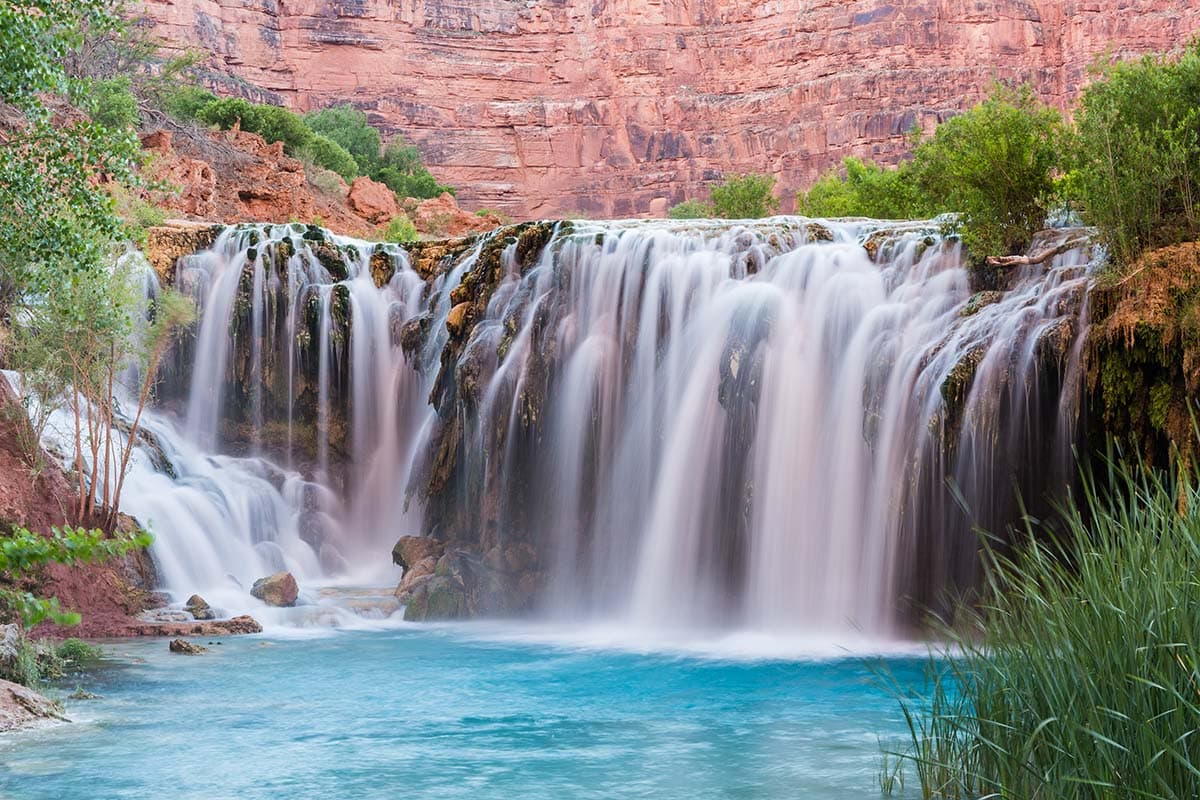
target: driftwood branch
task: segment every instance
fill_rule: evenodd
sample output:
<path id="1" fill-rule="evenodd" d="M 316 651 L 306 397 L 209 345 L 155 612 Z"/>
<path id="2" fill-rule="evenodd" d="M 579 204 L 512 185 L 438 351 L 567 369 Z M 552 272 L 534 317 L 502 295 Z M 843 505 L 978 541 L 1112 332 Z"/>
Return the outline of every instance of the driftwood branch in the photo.
<path id="1" fill-rule="evenodd" d="M 997 267 L 1028 266 L 1042 264 L 1059 255 L 1074 249 L 1080 245 L 1086 243 L 1085 239 L 1068 239 L 1054 247 L 1029 255 L 1005 256 L 995 256 L 987 258 L 987 265 Z"/>

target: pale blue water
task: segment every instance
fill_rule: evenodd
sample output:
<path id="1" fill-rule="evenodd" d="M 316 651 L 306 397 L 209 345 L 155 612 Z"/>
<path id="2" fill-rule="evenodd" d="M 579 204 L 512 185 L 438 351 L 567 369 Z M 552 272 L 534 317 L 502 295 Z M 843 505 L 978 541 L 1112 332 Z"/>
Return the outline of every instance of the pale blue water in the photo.
<path id="1" fill-rule="evenodd" d="M 904 730 L 895 700 L 880 686 L 870 659 L 847 657 L 828 660 L 751 660 L 572 648 L 468 626 L 335 633 L 318 639 L 229 638 L 200 657 L 170 655 L 165 640 L 110 645 L 120 663 L 84 677 L 85 686 L 103 697 L 66 703 L 75 723 L 0 737 L 0 797 L 19 800 L 291 798 L 445 798 L 555 800 L 574 798 L 811 798 L 847 800 L 879 797 L 880 742 L 898 742 Z M 899 681 L 917 683 L 924 667 L 920 659 L 888 661 Z"/>

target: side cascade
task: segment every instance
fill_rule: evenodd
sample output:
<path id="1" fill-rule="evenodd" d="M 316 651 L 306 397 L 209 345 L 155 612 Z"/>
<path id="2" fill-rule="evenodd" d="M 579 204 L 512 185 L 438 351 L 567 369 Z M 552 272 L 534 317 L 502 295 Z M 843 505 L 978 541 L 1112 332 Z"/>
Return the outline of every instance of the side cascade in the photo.
<path id="1" fill-rule="evenodd" d="M 645 626 L 734 626 L 777 630 L 895 632 L 977 578 L 978 527 L 999 532 L 1066 489 L 1074 471 L 1090 272 L 1100 256 L 1081 229 L 1047 230 L 1032 246 L 1055 257 L 998 272 L 987 291 L 975 291 L 959 245 L 931 222 L 820 221 L 782 216 L 762 221 L 526 223 L 458 242 L 376 246 L 297 224 L 225 228 L 211 249 L 179 260 L 172 280 L 201 306 L 201 319 L 179 347 L 159 400 L 160 448 L 215 453 L 199 463 L 250 465 L 270 487 L 262 509 L 204 526 L 214 563 L 181 592 L 221 579 L 245 547 L 331 579 L 374 574 L 397 537 L 411 533 L 432 539 L 426 572 L 449 557 L 461 601 L 438 605 L 449 614 L 537 612 L 573 618 L 621 619 Z M 156 558 L 190 564 L 188 532 L 160 512 Z"/>

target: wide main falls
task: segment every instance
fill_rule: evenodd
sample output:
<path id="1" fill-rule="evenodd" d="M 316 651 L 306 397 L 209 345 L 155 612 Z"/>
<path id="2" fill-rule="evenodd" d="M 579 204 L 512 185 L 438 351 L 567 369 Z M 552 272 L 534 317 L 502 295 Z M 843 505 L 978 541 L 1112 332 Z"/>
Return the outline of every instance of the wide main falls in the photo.
<path id="1" fill-rule="evenodd" d="M 1066 487 L 1074 472 L 1088 275 L 1095 254 L 1080 230 L 1048 231 L 1034 246 L 1060 253 L 1039 264 L 967 271 L 959 243 L 941 236 L 939 223 L 830 222 L 783 217 L 754 222 L 569 222 L 514 225 L 474 240 L 401 246 L 368 244 L 297 224 L 225 228 L 211 249 L 179 260 L 172 281 L 200 303 L 201 318 L 178 348 L 128 490 L 129 510 L 154 529 L 160 574 L 174 592 L 226 591 L 280 567 L 312 580 L 389 578 L 391 545 L 402 535 L 426 535 L 447 543 L 483 576 L 466 604 L 472 614 L 531 614 L 676 628 L 717 626 L 777 631 L 894 633 L 975 579 L 979 527 L 998 532 Z"/>

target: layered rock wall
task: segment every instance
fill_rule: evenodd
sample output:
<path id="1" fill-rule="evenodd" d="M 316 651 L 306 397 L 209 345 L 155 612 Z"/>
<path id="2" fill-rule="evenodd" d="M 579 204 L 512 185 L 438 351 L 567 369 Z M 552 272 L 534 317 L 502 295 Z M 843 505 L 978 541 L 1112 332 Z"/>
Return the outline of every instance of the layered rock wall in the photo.
<path id="1" fill-rule="evenodd" d="M 1120 56 L 1180 48 L 1200 26 L 1200 4 L 1154 0 L 554 0 L 143 0 L 160 34 L 176 44 L 210 49 L 230 91 L 267 97 L 303 111 L 351 99 L 388 132 L 401 132 L 419 145 L 437 179 L 460 187 L 459 198 L 469 205 L 497 207 L 522 218 L 581 213 L 610 216 L 640 215 L 702 192 L 704 183 L 727 171 L 767 171 L 777 176 L 787 195 L 847 154 L 894 160 L 904 151 L 904 133 L 915 124 L 927 127 L 978 98 L 995 79 L 1030 80 L 1048 100 L 1064 108 L 1078 93 L 1097 54 L 1108 51 Z"/>

